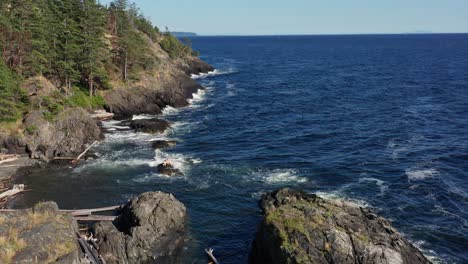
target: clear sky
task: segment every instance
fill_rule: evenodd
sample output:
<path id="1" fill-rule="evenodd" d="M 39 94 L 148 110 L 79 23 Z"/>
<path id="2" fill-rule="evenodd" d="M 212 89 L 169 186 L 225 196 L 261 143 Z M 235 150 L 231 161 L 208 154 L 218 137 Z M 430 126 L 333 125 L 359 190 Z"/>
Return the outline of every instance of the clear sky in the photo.
<path id="1" fill-rule="evenodd" d="M 202 35 L 261 35 L 284 34 L 351 34 L 374 33 L 403 33 L 425 31 L 441 33 L 454 32 L 468 32 L 468 0 L 163 0 L 134 0 L 145 15 L 150 18 L 153 23 L 162 29 L 167 25 L 171 31 L 186 31 L 195 32 Z M 111 0 L 101 0 L 101 3 L 107 3 Z"/>

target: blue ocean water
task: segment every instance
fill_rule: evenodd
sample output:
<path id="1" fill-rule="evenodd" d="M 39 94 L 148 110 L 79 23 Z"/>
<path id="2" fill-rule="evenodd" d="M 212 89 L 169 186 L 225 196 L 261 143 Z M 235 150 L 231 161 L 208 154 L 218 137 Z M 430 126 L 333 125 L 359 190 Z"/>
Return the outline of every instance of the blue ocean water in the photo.
<path id="1" fill-rule="evenodd" d="M 196 77 L 208 89 L 195 95 L 190 107 L 179 110 L 168 108 L 163 115 L 174 124 L 167 134 L 158 136 L 115 131 L 96 149 L 101 158 L 64 173 L 49 171 L 46 177 L 39 177 L 33 172 L 17 179 L 36 188 L 16 202 L 16 206 L 25 206 L 41 200 L 57 200 L 62 208 L 85 208 L 115 204 L 145 191 L 160 190 L 173 193 L 188 207 L 191 238 L 185 251 L 184 263 L 207 263 L 203 248 L 212 247 L 221 263 L 246 263 L 249 247 L 261 218 L 257 202 L 262 193 L 285 186 L 296 187 L 328 197 L 344 197 L 371 208 L 390 219 L 397 228 L 435 262 L 448 263 L 468 263 L 468 35 L 441 35 L 288 36 L 258 37 L 198 37 L 192 39 L 194 48 L 200 51 L 203 59 L 216 66 L 217 72 Z M 155 165 L 168 157 L 187 175 L 182 178 L 166 178 L 155 173 Z M 157 138 L 179 139 L 180 144 L 172 150 L 153 151 L 148 142 Z M 109 129 L 120 125 L 116 122 L 106 122 Z"/>

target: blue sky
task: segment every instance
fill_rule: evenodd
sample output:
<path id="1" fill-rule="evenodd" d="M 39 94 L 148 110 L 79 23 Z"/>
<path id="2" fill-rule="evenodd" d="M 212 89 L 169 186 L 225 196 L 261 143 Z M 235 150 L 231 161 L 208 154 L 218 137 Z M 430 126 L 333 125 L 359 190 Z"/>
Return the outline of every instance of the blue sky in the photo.
<path id="1" fill-rule="evenodd" d="M 374 33 L 403 33 L 419 31 L 426 31 L 442 33 L 453 32 L 468 32 L 468 0 L 319 0 L 164 0 L 134 0 L 144 13 L 156 25 L 161 28 L 167 26 L 173 31 L 190 31 L 205 35 L 261 35 L 284 34 L 351 34 Z M 102 3 L 107 3 L 111 0 L 101 0 Z"/>

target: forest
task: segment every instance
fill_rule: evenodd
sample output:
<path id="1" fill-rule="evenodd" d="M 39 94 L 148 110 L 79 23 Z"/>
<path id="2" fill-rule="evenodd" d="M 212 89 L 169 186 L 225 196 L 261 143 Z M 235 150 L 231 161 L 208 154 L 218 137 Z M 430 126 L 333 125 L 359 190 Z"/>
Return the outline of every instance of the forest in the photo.
<path id="1" fill-rule="evenodd" d="M 0 45 L 2 60 L 0 60 L 0 122 L 8 122 L 18 120 L 29 108 L 47 108 L 51 116 L 68 105 L 98 107 L 104 103 L 99 94 L 100 90 L 112 89 L 112 81 L 118 80 L 124 83 L 137 78 L 140 71 L 148 71 L 157 66 L 157 60 L 147 51 L 150 47 L 149 43 L 158 43 L 173 58 L 196 54 L 188 44 L 184 44 L 167 31 L 162 33 L 143 15 L 135 4 L 125 0 L 116 0 L 104 6 L 95 0 L 1 0 L 0 5 Z M 45 78 L 59 88 L 59 92 L 40 101 L 40 105 L 32 105 L 21 85 L 28 78 Z"/>

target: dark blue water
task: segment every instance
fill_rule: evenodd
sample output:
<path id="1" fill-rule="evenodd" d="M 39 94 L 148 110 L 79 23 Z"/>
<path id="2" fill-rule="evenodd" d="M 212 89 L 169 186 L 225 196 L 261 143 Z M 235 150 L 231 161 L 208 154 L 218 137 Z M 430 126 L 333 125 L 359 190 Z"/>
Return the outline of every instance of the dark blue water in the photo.
<path id="1" fill-rule="evenodd" d="M 37 188 L 18 201 L 18 206 L 27 205 L 42 199 L 56 199 L 62 207 L 85 207 L 115 204 L 144 191 L 160 190 L 174 193 L 189 208 L 191 240 L 186 251 L 188 263 L 206 263 L 203 248 L 212 246 L 221 263 L 244 263 L 260 217 L 256 202 L 262 193 L 284 186 L 299 187 L 329 197 L 345 197 L 372 208 L 392 221 L 397 228 L 434 260 L 446 263 L 468 263 L 468 35 L 371 35 L 365 36 L 251 37 L 202 37 L 192 39 L 195 49 L 200 50 L 205 60 L 217 67 L 217 73 L 197 79 L 209 89 L 197 95 L 191 107 L 177 111 L 170 109 L 163 115 L 174 123 L 174 128 L 163 137 L 117 131 L 99 146 L 100 160 L 90 162 L 66 174 L 49 173 L 46 177 L 25 176 L 20 180 Z M 186 178 L 170 179 L 156 175 L 153 167 L 166 158 L 170 158 L 185 172 Z M 182 141 L 175 150 L 154 152 L 147 142 L 157 137 L 172 138 Z M 111 122 L 108 127 L 117 125 Z"/>

